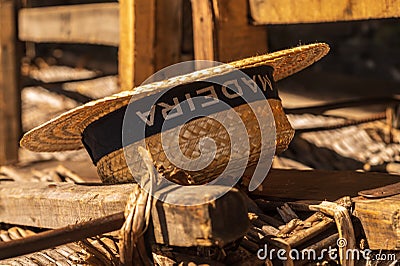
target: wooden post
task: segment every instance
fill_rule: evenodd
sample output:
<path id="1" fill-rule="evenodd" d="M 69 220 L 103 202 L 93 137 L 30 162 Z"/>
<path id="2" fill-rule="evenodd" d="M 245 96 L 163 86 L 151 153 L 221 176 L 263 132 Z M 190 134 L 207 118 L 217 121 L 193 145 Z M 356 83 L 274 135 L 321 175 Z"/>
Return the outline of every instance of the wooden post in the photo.
<path id="1" fill-rule="evenodd" d="M 233 1 L 229 0 L 213 0 L 213 6 L 215 21 L 215 38 L 217 42 L 216 46 L 217 60 L 221 62 L 228 62 L 266 53 L 268 51 L 267 38 L 267 31 L 266 27 L 260 26 L 252 26 L 249 17 L 250 12 L 248 5 L 248 0 L 237 0 Z"/>
<path id="2" fill-rule="evenodd" d="M 155 59 L 155 70 L 157 71 L 163 68 L 179 62 L 181 61 L 182 45 L 183 19 L 183 0 L 156 0 L 156 14 Z"/>
<path id="3" fill-rule="evenodd" d="M 210 0 L 192 0 L 192 13 L 193 27 L 194 49 L 194 56 L 196 60 L 215 60 L 214 47 L 214 24 L 213 17 L 212 4 Z"/>
<path id="4" fill-rule="evenodd" d="M 21 124 L 20 107 L 20 93 L 18 85 L 19 65 L 16 54 L 17 49 L 16 32 L 16 22 L 14 1 L 10 0 L 0 0 L 0 165 L 2 164 L 14 162 L 18 160 L 18 143 L 20 135 Z"/>
<path id="5" fill-rule="evenodd" d="M 85 4 L 62 6 L 53 6 L 34 8 L 24 8 L 19 10 L 18 15 L 18 31 L 19 39 L 24 41 L 41 42 L 83 43 L 98 44 L 118 46 L 119 42 L 119 29 L 118 25 L 119 15 L 119 3 L 95 3 L 93 4 Z"/>
<path id="6" fill-rule="evenodd" d="M 396 250 L 400 249 L 400 195 L 394 195 L 394 196 L 379 198 L 374 198 L 358 197 L 353 199 L 355 204 L 353 214 L 355 216 L 359 219 L 365 232 L 368 243 L 370 249 L 377 250 Z"/>
<path id="7" fill-rule="evenodd" d="M 135 12 L 134 4 L 135 0 L 119 0 L 120 10 L 120 33 L 119 56 L 119 74 L 120 84 L 121 90 L 128 90 L 134 87 L 134 65 L 135 43 L 135 36 L 134 31 L 135 21 L 134 10 Z"/>
<path id="8" fill-rule="evenodd" d="M 131 90 L 135 85 L 139 85 L 154 72 L 155 43 L 155 0 L 120 0 L 120 35 L 119 58 L 119 70 L 121 90 Z"/>
<path id="9" fill-rule="evenodd" d="M 123 213 L 130 194 L 137 189 L 138 184 L 122 184 L 110 186 L 95 186 L 81 185 L 64 182 L 57 183 L 41 182 L 0 182 L 0 199 L 1 205 L 0 222 L 46 228 L 58 228 L 108 216 L 117 213 Z M 204 191 L 195 196 L 204 198 L 204 203 L 189 207 L 195 194 L 182 189 L 165 187 L 158 193 L 168 200 L 179 198 L 182 205 L 176 205 L 154 199 L 151 215 L 152 226 L 150 239 L 156 243 L 181 247 L 198 245 L 209 246 L 216 244 L 223 245 L 241 238 L 247 230 L 249 225 L 246 204 L 242 195 L 238 190 L 233 188 L 221 197 L 209 202 L 209 199 L 226 191 L 225 187 L 220 186 L 204 187 Z M 122 214 L 112 221 L 117 222 L 121 220 Z"/>
<path id="10" fill-rule="evenodd" d="M 182 60 L 182 47 L 183 29 L 183 0 L 120 0 L 120 35 L 119 58 L 119 70 L 121 90 L 131 90 L 135 85 L 139 85 L 157 70 Z M 249 19 L 249 10 L 247 0 L 230 1 L 226 0 L 191 0 L 193 29 L 194 59 L 201 60 L 213 60 L 226 62 L 244 58 L 267 52 L 267 37 L 266 28 L 251 25 Z"/>
<path id="11" fill-rule="evenodd" d="M 194 45 L 194 55 L 196 60 L 214 60 L 223 62 L 227 62 L 237 60 L 267 52 L 267 32 L 265 27 L 258 27 L 251 25 L 248 18 L 249 12 L 247 0 L 238 0 L 234 1 L 226 0 L 192 0 L 192 10 Z"/>

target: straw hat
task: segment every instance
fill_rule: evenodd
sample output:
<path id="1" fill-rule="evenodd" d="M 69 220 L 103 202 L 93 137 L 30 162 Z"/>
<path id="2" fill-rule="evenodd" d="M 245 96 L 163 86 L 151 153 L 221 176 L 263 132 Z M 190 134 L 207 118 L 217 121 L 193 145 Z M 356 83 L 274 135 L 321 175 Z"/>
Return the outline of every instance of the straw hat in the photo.
<path id="1" fill-rule="evenodd" d="M 307 67 L 326 55 L 329 50 L 329 45 L 322 43 L 316 43 L 297 47 L 250 58 L 172 78 L 137 87 L 132 90 L 123 92 L 98 100 L 92 101 L 69 111 L 26 133 L 20 142 L 21 146 L 33 151 L 42 152 L 51 152 L 81 149 L 85 147 L 88 151 L 97 167 L 100 176 L 105 183 L 113 183 L 132 182 L 134 177 L 145 174 L 146 168 L 137 152 L 138 142 L 129 143 L 127 148 L 130 158 L 126 158 L 121 143 L 114 144 L 116 136 L 108 137 L 112 132 L 121 140 L 121 130 L 114 127 L 118 125 L 121 129 L 122 122 L 115 121 L 123 116 L 129 103 L 134 103 L 155 95 L 168 88 L 180 86 L 190 90 L 198 81 L 213 77 L 224 77 L 232 71 L 232 67 L 243 71 L 250 76 L 254 72 L 271 70 L 268 77 L 273 81 L 277 81 L 295 73 Z M 157 132 L 145 137 L 146 144 L 152 156 L 156 168 L 168 178 L 182 184 L 199 184 L 208 182 L 223 172 L 229 159 L 230 151 L 225 148 L 231 144 L 229 139 L 218 121 L 204 117 L 188 121 L 179 131 L 179 144 L 184 155 L 190 158 L 195 158 L 199 156 L 199 139 L 207 137 L 214 138 L 217 149 L 214 160 L 206 167 L 200 171 L 186 171 L 178 168 L 168 160 L 161 143 L 161 133 Z M 247 103 L 234 105 L 234 111 L 239 115 L 245 126 L 249 136 L 250 150 L 248 161 L 248 166 L 253 165 L 258 162 L 260 151 L 260 130 L 252 110 Z M 268 102 L 274 116 L 276 131 L 276 152 L 278 153 L 286 149 L 294 133 L 284 113 L 278 94 L 270 96 L 266 95 Z M 128 159 L 132 172 L 127 166 Z M 91 136 L 91 134 L 100 134 L 100 136 Z"/>

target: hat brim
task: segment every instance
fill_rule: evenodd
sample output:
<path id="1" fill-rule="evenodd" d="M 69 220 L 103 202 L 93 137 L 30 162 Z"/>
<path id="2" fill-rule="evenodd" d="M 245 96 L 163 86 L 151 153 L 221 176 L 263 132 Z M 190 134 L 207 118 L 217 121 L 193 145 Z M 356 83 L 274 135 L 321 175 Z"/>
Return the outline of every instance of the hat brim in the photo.
<path id="1" fill-rule="evenodd" d="M 82 133 L 88 125 L 106 115 L 128 104 L 132 100 L 139 99 L 158 92 L 171 85 L 195 81 L 203 77 L 203 78 L 223 73 L 224 72 L 214 70 L 223 70 L 223 67 L 219 66 L 218 67 L 202 70 L 198 73 L 185 75 L 180 78 L 174 78 L 137 87 L 132 90 L 122 92 L 114 95 L 90 102 L 66 112 L 42 125 L 31 130 L 24 135 L 20 142 L 21 146 L 32 151 L 41 152 L 49 152 L 75 150 L 83 148 L 81 138 Z M 228 66 L 240 69 L 263 65 L 271 66 L 274 70 L 273 75 L 274 80 L 277 81 L 293 74 L 311 65 L 327 54 L 329 50 L 329 46 L 324 43 L 314 43 L 316 44 L 305 45 L 245 59 L 229 63 Z"/>

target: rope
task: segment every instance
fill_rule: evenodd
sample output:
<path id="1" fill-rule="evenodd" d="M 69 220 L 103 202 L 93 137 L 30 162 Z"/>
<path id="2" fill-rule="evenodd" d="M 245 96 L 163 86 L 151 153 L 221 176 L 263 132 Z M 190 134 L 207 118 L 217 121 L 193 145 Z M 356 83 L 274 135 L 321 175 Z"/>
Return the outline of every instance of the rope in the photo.
<path id="1" fill-rule="evenodd" d="M 124 215 L 126 220 L 120 231 L 120 240 L 119 244 L 120 256 L 120 261 L 122 265 L 143 265 L 152 265 L 151 261 L 147 255 L 147 253 L 143 236 L 147 229 L 149 224 L 152 201 L 152 191 L 154 186 L 154 182 L 158 176 L 156 169 L 154 168 L 150 153 L 140 146 L 138 150 L 148 170 L 148 178 L 143 178 L 141 186 L 134 189 L 128 199 L 125 209 Z"/>

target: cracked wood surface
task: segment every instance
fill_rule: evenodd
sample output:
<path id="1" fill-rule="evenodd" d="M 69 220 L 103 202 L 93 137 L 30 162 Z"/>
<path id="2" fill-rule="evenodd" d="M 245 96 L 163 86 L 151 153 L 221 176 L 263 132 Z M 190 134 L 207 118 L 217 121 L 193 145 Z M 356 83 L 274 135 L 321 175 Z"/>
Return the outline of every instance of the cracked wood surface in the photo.
<path id="1" fill-rule="evenodd" d="M 251 16 L 255 24 L 261 25 L 264 24 L 278 24 L 301 23 L 305 23 L 328 22 L 386 18 L 396 17 L 400 16 L 400 0 L 359 0 L 355 1 L 351 0 L 338 0 L 334 1 L 326 0 L 299 0 L 295 1 L 289 0 L 250 0 L 249 3 L 250 4 Z"/>

